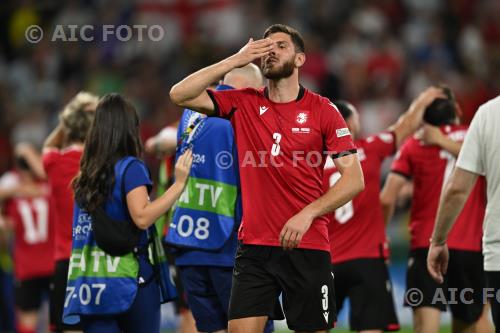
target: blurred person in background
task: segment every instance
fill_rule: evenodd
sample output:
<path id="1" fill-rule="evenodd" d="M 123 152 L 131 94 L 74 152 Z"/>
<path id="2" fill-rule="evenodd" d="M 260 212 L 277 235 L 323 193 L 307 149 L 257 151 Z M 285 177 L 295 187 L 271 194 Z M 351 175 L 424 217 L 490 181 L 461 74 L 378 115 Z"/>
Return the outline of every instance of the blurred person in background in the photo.
<path id="1" fill-rule="evenodd" d="M 9 227 L 4 216 L 0 212 L 0 333 L 7 333 L 15 331 L 15 304 L 13 292 L 13 283 L 12 272 L 13 268 L 11 256 L 10 232 L 8 231 Z"/>
<path id="2" fill-rule="evenodd" d="M 482 224 L 486 202 L 484 179 L 479 179 L 449 238 L 449 245 L 452 250 L 449 274 L 446 278 L 445 289 L 433 280 L 427 269 L 427 256 L 432 232 L 442 189 L 451 173 L 468 127 L 458 124 L 459 107 L 450 89 L 446 87 L 441 87 L 446 98 L 437 98 L 426 109 L 424 117 L 427 127 L 424 133 L 408 139 L 400 149 L 391 167 L 391 172 L 386 181 L 380 197 L 386 222 L 390 221 L 396 200 L 401 189 L 408 179 L 413 180 L 414 190 L 410 221 L 411 238 L 407 274 L 407 294 L 417 288 L 422 294 L 422 300 L 414 304 L 409 302 L 410 297 L 405 297 L 405 305 L 411 307 L 413 311 L 414 330 L 418 333 L 430 333 L 439 331 L 441 312 L 447 310 L 448 288 L 455 288 L 460 291 L 472 287 L 471 302 L 449 302 L 453 320 L 453 332 L 490 332 L 492 328 L 487 316 L 487 309 L 482 300 L 482 291 L 485 286 L 485 280 L 481 250 Z M 445 293 L 442 298 L 435 298 L 441 290 Z M 433 125 L 439 128 L 432 128 L 427 125 Z"/>
<path id="3" fill-rule="evenodd" d="M 490 296 L 493 321 L 498 333 L 500 326 L 500 301 L 498 297 L 500 288 L 500 265 L 499 230 L 500 174 L 499 170 L 500 152 L 499 146 L 500 138 L 500 97 L 496 97 L 481 106 L 473 119 L 466 136 L 455 167 L 441 197 L 427 260 L 427 267 L 430 274 L 437 283 L 441 284 L 451 277 L 456 278 L 459 273 L 453 269 L 453 251 L 450 240 L 455 230 L 454 223 L 460 223 L 460 212 L 466 209 L 470 196 L 474 195 L 474 185 L 481 176 L 485 177 L 487 186 L 487 203 L 484 220 L 483 246 L 484 262 L 484 268 L 486 272 L 487 286 L 490 290 L 484 290 L 484 297 Z M 477 330 L 477 332 L 486 332 L 486 330 Z"/>
<path id="4" fill-rule="evenodd" d="M 88 131 L 93 121 L 98 100 L 97 96 L 84 92 L 80 92 L 67 104 L 59 117 L 59 124 L 50 134 L 45 141 L 43 148 L 43 164 L 51 189 L 51 199 L 54 203 L 56 212 L 54 228 L 55 237 L 54 244 L 55 248 L 54 253 L 55 271 L 51 291 L 51 301 L 50 312 L 51 330 L 56 332 L 81 329 L 79 326 L 66 325 L 62 323 L 63 306 L 66 293 L 66 282 L 71 252 L 73 209 L 73 194 L 70 184 L 79 171 L 84 142 Z"/>
<path id="5" fill-rule="evenodd" d="M 187 293 L 188 303 L 195 319 L 198 332 L 227 332 L 228 313 L 232 276 L 237 245 L 237 230 L 242 218 L 239 173 L 237 161 L 238 157 L 234 140 L 234 133 L 229 121 L 204 115 L 185 108 L 179 125 L 177 158 L 187 148 L 192 147 L 194 156 L 193 166 L 186 190 L 175 208 L 169 230 L 166 237 L 166 242 L 175 248 L 175 264 L 179 269 L 182 283 Z M 252 63 L 243 67 L 234 69 L 225 75 L 223 81 L 214 89 L 221 90 L 249 88 L 260 89 L 264 82 L 259 68 Z M 273 322 L 269 320 L 263 332 L 272 332 Z"/>
<path id="6" fill-rule="evenodd" d="M 50 196 L 49 184 L 44 180 L 45 176 L 42 165 L 40 154 L 30 144 L 20 143 L 15 147 L 15 165 L 14 170 L 6 173 L 0 178 L 0 202 L 3 207 L 3 214 L 7 223 L 0 232 L 5 233 L 10 228 L 14 233 L 14 245 L 13 250 L 15 298 L 16 310 L 16 332 L 21 333 L 35 333 L 42 323 L 48 323 L 48 318 L 41 320 L 40 310 L 44 301 L 48 299 L 50 281 L 54 270 L 53 253 L 54 237 L 53 228 L 55 211 Z"/>
<path id="7" fill-rule="evenodd" d="M 89 131 L 82 157 L 80 172 L 73 182 L 75 206 L 73 221 L 73 234 L 72 251 L 68 276 L 68 293 L 64 307 L 63 321 L 81 321 L 84 331 L 90 333 L 118 333 L 122 332 L 137 333 L 141 332 L 160 333 L 160 283 L 156 268 L 156 255 L 150 260 L 150 243 L 155 241 L 155 221 L 169 210 L 184 190 L 192 163 L 192 154 L 190 149 L 178 159 L 175 169 L 175 182 L 164 194 L 153 201 L 149 199 L 152 183 L 148 168 L 140 158 L 143 150 L 139 134 L 139 118 L 134 106 L 119 94 L 107 94 L 99 102 L 96 109 L 95 120 Z M 137 243 L 131 252 L 118 256 L 111 256 L 98 248 L 94 231 L 96 223 L 102 223 L 95 215 L 101 208 L 113 223 L 132 223 L 138 233 Z M 93 262 L 92 268 L 87 263 Z"/>
<path id="8" fill-rule="evenodd" d="M 397 122 L 381 133 L 360 139 L 360 118 L 355 106 L 345 101 L 338 100 L 334 102 L 345 120 L 356 145 L 365 181 L 365 189 L 352 200 L 335 210 L 329 228 L 332 268 L 335 279 L 335 292 L 338 312 L 341 308 L 346 297 L 350 299 L 350 329 L 362 332 L 378 332 L 399 330 L 399 325 L 394 305 L 391 282 L 385 261 L 389 259 L 384 220 L 380 203 L 381 166 L 384 160 L 394 154 L 407 137 L 412 134 L 420 127 L 425 109 L 438 97 L 444 97 L 440 88 L 430 88 L 425 91 L 412 103 L 407 112 L 402 115 Z M 324 188 L 327 189 L 334 185 L 340 175 L 330 158 L 325 165 L 324 176 Z"/>

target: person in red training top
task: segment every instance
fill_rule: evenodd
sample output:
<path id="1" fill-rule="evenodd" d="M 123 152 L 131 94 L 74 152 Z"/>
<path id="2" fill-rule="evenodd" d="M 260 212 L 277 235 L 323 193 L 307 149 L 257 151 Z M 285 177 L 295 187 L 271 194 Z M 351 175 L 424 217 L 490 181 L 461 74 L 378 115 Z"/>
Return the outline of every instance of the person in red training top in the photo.
<path id="1" fill-rule="evenodd" d="M 451 91 L 447 87 L 442 88 L 447 97 L 436 99 L 427 109 L 424 115 L 424 121 L 428 124 L 424 134 L 414 136 L 406 141 L 400 149 L 393 163 L 381 195 L 381 200 L 386 221 L 390 220 L 399 191 L 408 179 L 412 179 L 414 188 L 410 220 L 410 231 L 411 237 L 406 286 L 407 290 L 405 305 L 413 308 L 413 324 L 415 332 L 430 333 L 439 332 L 440 312 L 446 310 L 449 299 L 452 315 L 454 332 L 488 332 L 491 328 L 483 305 L 483 289 L 485 285 L 481 248 L 482 226 L 486 201 L 484 179 L 479 179 L 463 211 L 449 236 L 450 257 L 449 274 L 444 285 L 440 285 L 432 279 L 427 270 L 426 261 L 442 188 L 451 172 L 467 130 L 466 126 L 458 125 L 458 106 Z M 454 287 L 458 292 L 471 288 L 466 300 L 459 299 L 449 294 Z M 436 138 L 436 131 L 431 132 L 433 128 L 428 125 L 438 126 L 442 135 Z M 426 144 L 426 139 L 434 144 Z M 418 297 L 414 296 L 418 289 Z"/>
<path id="2" fill-rule="evenodd" d="M 15 151 L 15 169 L 4 174 L 0 179 L 0 198 L 6 223 L 5 228 L 14 230 L 14 244 L 13 253 L 14 263 L 16 318 L 16 331 L 20 333 L 35 333 L 40 324 L 39 319 L 43 299 L 48 295 L 50 282 L 53 272 L 53 219 L 54 211 L 49 195 L 49 185 L 41 179 L 44 175 L 40 155 L 33 147 L 27 144 L 17 144 Z"/>
<path id="3" fill-rule="evenodd" d="M 407 112 L 400 117 L 396 123 L 381 133 L 365 138 L 359 138 L 360 124 L 358 112 L 352 104 L 341 100 L 334 102 L 345 120 L 355 141 L 365 181 L 365 189 L 351 201 L 336 210 L 329 225 L 329 231 L 332 267 L 335 278 L 335 290 L 337 305 L 337 311 L 341 309 L 345 298 L 350 297 L 350 330 L 377 332 L 400 330 L 395 311 L 390 280 L 385 262 L 388 250 L 386 242 L 385 226 L 379 200 L 381 177 L 381 167 L 384 160 L 393 154 L 403 141 L 420 127 L 425 109 L 437 98 L 445 96 L 439 88 L 431 87 L 426 90 L 412 103 Z M 341 175 L 330 160 L 325 164 L 324 179 L 325 190 L 334 185 Z"/>
<path id="4" fill-rule="evenodd" d="M 252 39 L 237 53 L 215 64 L 197 71 L 172 87 L 170 94 L 171 100 L 177 105 L 210 115 L 229 119 L 233 127 L 239 160 L 243 214 L 238 236 L 241 243 L 236 254 L 229 310 L 229 332 L 261 332 L 268 318 L 283 318 L 278 298 L 281 293 L 288 326 L 291 330 L 307 332 L 325 332 L 333 327 L 336 319 L 334 289 L 330 266 L 327 214 L 350 200 L 364 188 L 363 177 L 353 142 L 345 122 L 335 106 L 329 100 L 302 87 L 299 83 L 299 70 L 306 60 L 304 41 L 298 31 L 285 25 L 274 24 L 264 32 L 264 38 L 256 41 Z M 261 60 L 261 70 L 268 80 L 265 89 L 248 88 L 222 91 L 206 90 L 209 85 L 233 69 L 246 65 L 257 59 Z M 331 155 L 342 176 L 332 189 L 324 194 L 322 184 L 325 155 Z"/>
<path id="5" fill-rule="evenodd" d="M 90 93 L 80 92 L 66 105 L 59 118 L 59 124 L 46 139 L 43 150 L 43 165 L 51 187 L 51 197 L 54 202 L 56 211 L 55 223 L 55 249 L 54 253 L 55 269 L 51 293 L 50 319 L 52 331 L 59 331 L 81 329 L 77 326 L 66 325 L 62 323 L 62 315 L 66 292 L 66 285 L 72 242 L 73 198 L 73 193 L 70 186 L 71 182 L 79 172 L 80 164 L 84 141 L 88 130 L 93 120 L 98 98 Z"/>

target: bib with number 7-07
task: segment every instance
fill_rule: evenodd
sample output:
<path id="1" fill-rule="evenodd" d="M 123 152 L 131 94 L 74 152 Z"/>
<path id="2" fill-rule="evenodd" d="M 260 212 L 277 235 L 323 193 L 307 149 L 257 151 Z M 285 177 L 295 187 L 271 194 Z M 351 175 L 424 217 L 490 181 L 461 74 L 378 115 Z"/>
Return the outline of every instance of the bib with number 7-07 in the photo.
<path id="1" fill-rule="evenodd" d="M 91 215 L 75 206 L 75 213 L 77 217 L 80 232 L 87 234 L 84 242 L 78 242 L 78 238 L 73 237 L 74 241 L 73 248 L 69 263 L 68 277 L 64 307 L 63 322 L 67 324 L 77 324 L 80 320 L 79 315 L 88 315 L 97 314 L 102 315 L 119 313 L 128 310 L 135 298 L 138 286 L 137 280 L 139 265 L 134 253 L 130 253 L 124 256 L 116 257 L 107 254 L 96 245 L 91 228 Z M 73 233 L 77 232 L 74 227 Z"/>

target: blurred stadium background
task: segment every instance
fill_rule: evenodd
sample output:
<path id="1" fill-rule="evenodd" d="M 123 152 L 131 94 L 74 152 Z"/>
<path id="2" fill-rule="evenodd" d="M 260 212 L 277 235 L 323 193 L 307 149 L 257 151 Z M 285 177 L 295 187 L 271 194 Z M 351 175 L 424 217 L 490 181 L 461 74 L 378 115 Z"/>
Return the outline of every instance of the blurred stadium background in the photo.
<path id="1" fill-rule="evenodd" d="M 410 100 L 428 85 L 444 82 L 453 89 L 461 106 L 463 122 L 468 123 L 478 106 L 500 92 L 500 1 L 496 0 L 364 0 L 261 0 L 249 1 L 227 0 L 67 0 L 21 0 L 0 2 L 0 174 L 9 169 L 12 162 L 12 147 L 16 142 L 29 141 L 40 147 L 46 135 L 56 125 L 58 113 L 66 102 L 80 90 L 88 90 L 99 95 L 114 91 L 125 93 L 141 112 L 143 140 L 179 118 L 181 110 L 170 103 L 168 93 L 171 85 L 188 73 L 214 62 L 238 50 L 250 37 L 259 38 L 270 23 L 285 23 L 301 31 L 306 41 L 307 61 L 301 72 L 301 84 L 332 99 L 341 98 L 353 102 L 359 109 L 365 135 L 387 128 L 406 108 Z M 392 246 L 392 274 L 396 284 L 396 303 L 402 305 L 407 237 L 406 225 L 408 200 L 403 200 L 389 230 Z M 99 34 L 104 25 L 160 25 L 165 33 L 160 41 L 131 39 L 125 42 L 111 36 L 104 42 Z M 93 25 L 95 37 L 91 43 L 77 37 L 73 41 L 52 38 L 56 27 L 63 27 L 67 33 L 71 26 Z M 39 43 L 28 43 L 25 30 L 32 25 L 39 25 L 45 34 Z M 411 313 L 399 306 L 400 320 L 406 325 L 411 323 Z M 158 163 L 154 156 L 145 156 L 155 175 Z M 9 271 L 9 260 L 5 253 L 0 261 L 3 271 Z M 167 316 L 166 326 L 171 327 L 176 318 Z"/>

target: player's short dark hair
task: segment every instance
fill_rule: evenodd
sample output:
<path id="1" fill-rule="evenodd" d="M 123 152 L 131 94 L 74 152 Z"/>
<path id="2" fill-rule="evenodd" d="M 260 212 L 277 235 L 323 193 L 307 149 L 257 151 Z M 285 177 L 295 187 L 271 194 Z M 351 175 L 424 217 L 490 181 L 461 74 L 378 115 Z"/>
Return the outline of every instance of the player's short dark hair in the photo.
<path id="1" fill-rule="evenodd" d="M 334 101 L 334 103 L 337 108 L 344 119 L 346 121 L 352 116 L 354 112 L 353 108 L 354 108 L 352 104 L 344 100 L 338 100 Z"/>
<path id="2" fill-rule="evenodd" d="M 295 47 L 296 52 L 299 52 L 304 53 L 305 51 L 305 45 L 302 37 L 300 33 L 295 29 L 289 26 L 282 24 L 273 24 L 266 29 L 264 33 L 264 38 L 266 38 L 270 35 L 276 33 L 281 32 L 289 35 Z"/>
<path id="3" fill-rule="evenodd" d="M 439 86 L 442 90 L 446 98 L 438 98 L 433 101 L 426 109 L 424 113 L 423 120 L 427 123 L 434 126 L 440 126 L 452 124 L 455 122 L 457 116 L 456 109 L 456 101 L 454 96 L 450 88 L 444 85 Z"/>

